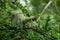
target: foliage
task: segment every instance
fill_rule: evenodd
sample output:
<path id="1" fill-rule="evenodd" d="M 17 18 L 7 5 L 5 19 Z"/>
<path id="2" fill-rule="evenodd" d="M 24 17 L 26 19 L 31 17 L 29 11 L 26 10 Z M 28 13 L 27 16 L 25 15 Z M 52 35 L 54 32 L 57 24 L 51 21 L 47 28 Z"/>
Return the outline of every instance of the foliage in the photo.
<path id="1" fill-rule="evenodd" d="M 43 10 L 43 8 L 49 2 L 46 0 L 45 2 L 44 0 L 29 0 L 30 1 L 30 5 L 29 4 L 27 4 L 27 1 L 26 0 L 24 0 L 26 3 L 27 4 L 26 7 L 25 6 L 22 6 L 22 4 L 19 2 L 19 0 L 0 0 L 0 40 L 60 40 L 60 14 L 59 13 L 60 13 L 60 1 L 59 0 L 53 0 L 51 5 L 49 5 L 49 6 L 42 15 L 41 12 Z M 26 16 L 30 17 L 30 16 L 34 16 L 36 19 L 35 19 L 34 20 L 32 19 L 32 20 L 29 20 L 23 23 L 22 25 L 17 25 L 17 24 L 15 24 L 12 22 L 12 19 L 13 19 L 14 15 L 10 13 L 11 12 L 11 10 L 16 10 L 19 9 L 22 10 L 23 13 L 26 14 Z M 33 8 L 32 8 L 32 11 L 29 10 L 29 9 L 26 8 L 29 8 L 29 6 L 32 6 Z M 37 17 L 40 17 L 40 19 L 39 20 L 37 20 Z M 29 5 L 28 7 L 27 5 Z M 24 24 L 25 23 L 25 24 Z"/>

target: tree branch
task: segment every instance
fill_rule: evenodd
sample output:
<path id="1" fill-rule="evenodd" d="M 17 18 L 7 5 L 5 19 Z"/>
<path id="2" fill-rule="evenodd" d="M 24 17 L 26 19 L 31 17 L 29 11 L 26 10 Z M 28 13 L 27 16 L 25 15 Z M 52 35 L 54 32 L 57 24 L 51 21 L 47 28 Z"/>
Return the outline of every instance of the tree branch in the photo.
<path id="1" fill-rule="evenodd" d="M 16 31 L 21 32 L 23 30 L 31 30 L 36 32 L 42 35 L 50 40 L 57 40 L 57 38 L 55 38 L 47 33 L 46 31 L 41 28 L 30 28 L 32 27 L 28 28 L 24 27 L 17 29 L 16 27 L 12 27 L 10 26 L 9 25 L 8 30 L 18 30 Z M 0 28 L 0 30 L 6 30 L 8 29 L 4 29 Z M 2 25 L 6 25 L 8 24 L 4 24 Z"/>
<path id="2" fill-rule="evenodd" d="M 52 2 L 51 0 L 45 5 L 45 6 L 42 11 L 41 13 L 44 13 L 45 11 L 49 6 Z"/>

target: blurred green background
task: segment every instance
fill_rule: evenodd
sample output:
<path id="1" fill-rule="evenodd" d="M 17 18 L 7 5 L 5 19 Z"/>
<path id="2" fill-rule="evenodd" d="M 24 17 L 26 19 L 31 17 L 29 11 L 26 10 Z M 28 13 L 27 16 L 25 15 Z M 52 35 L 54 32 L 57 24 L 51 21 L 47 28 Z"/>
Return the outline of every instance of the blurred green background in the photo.
<path id="1" fill-rule="evenodd" d="M 44 13 L 42 15 L 41 13 L 44 8 L 47 3 L 48 5 L 49 0 L 0 0 L 0 40 L 60 40 L 60 1 L 58 0 L 51 0 L 52 2 L 46 9 Z M 18 10 L 16 9 L 20 9 L 23 13 L 24 14 L 28 17 L 32 16 L 37 17 L 39 16 L 42 17 L 38 20 L 33 20 L 35 21 L 32 20 L 27 23 L 24 23 L 27 25 L 21 24 L 23 25 L 19 24 L 19 25 L 12 22 L 12 21 L 14 17 L 14 16 L 11 12 L 10 14 L 11 10 Z M 18 20 L 17 18 L 16 20 Z"/>

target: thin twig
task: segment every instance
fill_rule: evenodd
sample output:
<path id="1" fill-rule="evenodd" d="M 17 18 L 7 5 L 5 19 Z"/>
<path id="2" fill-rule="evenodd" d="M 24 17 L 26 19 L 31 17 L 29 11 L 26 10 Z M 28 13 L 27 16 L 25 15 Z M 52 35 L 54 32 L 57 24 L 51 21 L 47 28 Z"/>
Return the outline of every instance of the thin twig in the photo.
<path id="1" fill-rule="evenodd" d="M 41 13 L 42 15 L 49 6 L 52 2 L 51 0 L 45 5 L 45 6 L 42 11 Z M 38 16 L 37 20 L 38 20 L 42 17 Z"/>
<path id="2" fill-rule="evenodd" d="M 41 13 L 44 13 L 45 11 L 49 6 L 52 2 L 51 0 L 45 5 L 45 6 Z"/>

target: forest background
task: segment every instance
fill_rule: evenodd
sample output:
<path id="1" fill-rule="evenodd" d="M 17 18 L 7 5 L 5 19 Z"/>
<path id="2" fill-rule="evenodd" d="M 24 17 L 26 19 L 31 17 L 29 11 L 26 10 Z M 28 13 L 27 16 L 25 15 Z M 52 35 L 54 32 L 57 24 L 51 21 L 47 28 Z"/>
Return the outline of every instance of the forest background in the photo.
<path id="1" fill-rule="evenodd" d="M 58 0 L 0 0 L 0 40 L 60 40 L 60 1 Z"/>

